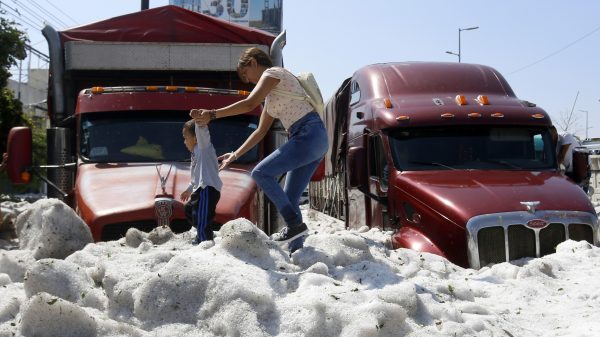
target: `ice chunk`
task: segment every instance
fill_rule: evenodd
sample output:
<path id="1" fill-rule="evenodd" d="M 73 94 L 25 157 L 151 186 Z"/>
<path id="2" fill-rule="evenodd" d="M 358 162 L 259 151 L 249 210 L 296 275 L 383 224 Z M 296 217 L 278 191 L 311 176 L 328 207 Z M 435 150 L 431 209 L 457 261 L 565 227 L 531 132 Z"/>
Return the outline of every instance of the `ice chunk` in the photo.
<path id="1" fill-rule="evenodd" d="M 20 324 L 20 331 L 25 336 L 48 337 L 76 337 L 97 336 L 97 322 L 85 310 L 73 303 L 61 299 L 47 293 L 39 293 L 31 298 L 26 304 L 22 312 L 22 316 Z"/>
<path id="2" fill-rule="evenodd" d="M 17 216 L 28 208 L 30 204 L 28 202 L 24 201 L 17 203 L 7 201 L 0 203 L 0 232 L 8 233 L 8 236 L 14 236 L 14 223 Z"/>
<path id="3" fill-rule="evenodd" d="M 220 230 L 220 234 L 222 238 L 221 245 L 225 250 L 232 252 L 238 252 L 245 251 L 246 253 L 256 257 L 268 256 L 268 248 L 265 242 L 269 240 L 266 234 L 258 229 L 252 222 L 243 218 L 230 221 L 223 225 Z"/>
<path id="4" fill-rule="evenodd" d="M 174 238 L 174 234 L 168 226 L 160 226 L 155 228 L 148 234 L 147 238 L 154 244 L 163 244 Z"/>
<path id="5" fill-rule="evenodd" d="M 559 244 L 556 248 L 556 252 L 570 253 L 574 253 L 577 251 L 586 250 L 590 250 L 592 249 L 592 245 L 586 241 L 580 241 L 568 240 Z"/>
<path id="6" fill-rule="evenodd" d="M 30 208 L 18 215 L 16 222 L 16 229 L 21 249 L 28 249 L 33 251 L 34 259 L 51 258 L 64 258 L 74 252 L 83 248 L 87 244 L 93 242 L 92 236 L 89 227 L 76 214 L 72 209 L 61 201 L 56 199 L 41 199 L 32 204 Z"/>
<path id="7" fill-rule="evenodd" d="M 0 252 L 0 273 L 4 273 L 8 275 L 12 282 L 22 282 L 26 271 L 28 267 L 35 262 L 31 251 L 17 250 L 12 250 L 10 251 L 6 251 Z"/>
<path id="8" fill-rule="evenodd" d="M 135 248 L 139 247 L 141 243 L 147 240 L 148 234 L 136 228 L 132 227 L 127 230 L 125 238 L 125 241 L 128 246 Z"/>
<path id="9" fill-rule="evenodd" d="M 3 287 L 11 283 L 13 283 L 12 282 L 8 274 L 2 273 L 0 273 L 0 287 Z"/>
<path id="10" fill-rule="evenodd" d="M 9 321 L 13 321 L 17 316 L 21 307 L 21 304 L 27 300 L 24 295 L 22 283 L 13 283 L 11 284 L 0 287 L 0 324 Z"/>
<path id="11" fill-rule="evenodd" d="M 24 286 L 27 297 L 30 297 L 39 292 L 44 292 L 61 298 L 65 300 L 85 306 L 93 307 L 102 310 L 106 307 L 106 298 L 100 290 L 94 287 L 94 282 L 91 277 L 87 274 L 86 269 L 67 261 L 55 259 L 43 259 L 37 261 L 27 272 Z"/>
<path id="12" fill-rule="evenodd" d="M 397 304 L 401 306 L 409 315 L 413 315 L 417 312 L 418 302 L 415 284 L 408 282 L 402 282 L 397 284 L 384 287 L 379 291 L 377 295 L 379 299 L 385 302 L 390 303 Z"/>
<path id="13" fill-rule="evenodd" d="M 322 234 L 320 235 L 309 235 L 305 242 L 304 248 L 293 255 L 294 262 L 304 268 L 308 268 L 318 262 L 322 262 L 330 267 L 341 266 L 348 266 L 363 261 L 373 261 L 366 239 L 356 234 Z"/>

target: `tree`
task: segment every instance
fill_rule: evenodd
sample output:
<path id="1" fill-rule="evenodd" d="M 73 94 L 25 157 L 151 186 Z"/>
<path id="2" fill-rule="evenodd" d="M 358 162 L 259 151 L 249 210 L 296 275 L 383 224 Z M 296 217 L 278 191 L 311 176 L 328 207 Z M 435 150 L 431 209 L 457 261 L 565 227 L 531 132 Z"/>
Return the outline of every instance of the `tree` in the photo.
<path id="1" fill-rule="evenodd" d="M 28 121 L 22 117 L 22 104 L 17 98 L 16 100 L 13 93 L 7 86 L 8 80 L 11 75 L 10 71 L 10 67 L 17 64 L 17 60 L 22 60 L 26 58 L 26 45 L 28 41 L 26 34 L 18 29 L 16 22 L 8 20 L 0 16 L 0 137 L 0 152 L 4 152 L 6 148 L 7 136 L 11 127 L 22 125 L 29 125 Z M 6 14 L 3 10 L 0 14 Z"/>
<path id="2" fill-rule="evenodd" d="M 558 131 L 564 132 L 575 133 L 581 131 L 579 125 L 579 117 L 572 111 L 564 110 L 559 112 L 558 120 L 554 124 Z"/>
<path id="3" fill-rule="evenodd" d="M 17 25 L 14 21 L 10 21 L 0 16 L 0 154 L 6 151 L 7 145 L 7 137 L 11 128 L 15 126 L 26 126 L 33 127 L 32 121 L 23 115 L 23 107 L 22 102 L 14 97 L 13 92 L 7 86 L 8 80 L 11 76 L 10 67 L 16 65 L 18 60 L 22 60 L 26 58 L 26 45 L 28 41 L 26 34 L 18 29 Z M 45 156 L 45 135 L 42 130 L 33 128 L 33 144 L 34 158 L 44 160 Z M 35 188 L 40 186 L 39 178 L 35 177 L 32 184 L 25 186 L 11 186 L 8 182 L 7 178 L 4 173 L 0 178 L 0 189 L 4 192 L 23 193 L 31 188 Z M 4 11 L 0 10 L 0 15 L 4 15 Z M 8 196 L 2 195 L 1 199 Z"/>

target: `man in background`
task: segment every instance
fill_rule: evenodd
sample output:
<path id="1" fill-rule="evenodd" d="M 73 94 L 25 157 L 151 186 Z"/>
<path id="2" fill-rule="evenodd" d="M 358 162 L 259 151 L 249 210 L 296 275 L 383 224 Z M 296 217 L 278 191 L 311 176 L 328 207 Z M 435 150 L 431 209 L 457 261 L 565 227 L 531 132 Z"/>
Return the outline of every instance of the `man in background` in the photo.
<path id="1" fill-rule="evenodd" d="M 557 160 L 559 167 L 564 174 L 575 182 L 588 194 L 591 172 L 589 162 L 584 164 L 587 171 L 586 177 L 583 177 L 581 172 L 582 168 L 578 168 L 578 172 L 574 172 L 574 163 L 573 154 L 576 148 L 581 146 L 580 142 L 573 134 L 567 133 L 559 136 L 556 129 L 553 125 L 550 129 L 551 136 L 556 145 L 556 150 Z M 583 163 L 579 162 L 580 166 Z"/>
<path id="2" fill-rule="evenodd" d="M 573 151 L 576 147 L 580 146 L 579 142 L 574 135 L 569 133 L 566 133 L 558 137 L 557 152 L 557 157 L 559 164 L 563 165 L 565 170 L 565 174 L 573 179 Z"/>

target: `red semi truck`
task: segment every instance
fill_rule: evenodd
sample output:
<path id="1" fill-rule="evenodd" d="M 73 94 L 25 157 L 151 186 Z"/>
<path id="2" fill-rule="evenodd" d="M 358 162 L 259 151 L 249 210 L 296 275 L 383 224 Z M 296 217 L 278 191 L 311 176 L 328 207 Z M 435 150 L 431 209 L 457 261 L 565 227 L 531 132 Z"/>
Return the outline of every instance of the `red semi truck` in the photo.
<path id="1" fill-rule="evenodd" d="M 169 225 L 176 233 L 189 229 L 179 197 L 189 183 L 189 153 L 183 144 L 182 129 L 191 108 L 215 108 L 230 104 L 243 98 L 251 88 L 239 80 L 236 70 L 238 57 L 245 48 L 256 46 L 270 52 L 276 63 L 281 64 L 281 50 L 286 41 L 284 32 L 278 37 L 261 31 L 236 25 L 174 6 L 165 6 L 113 18 L 58 32 L 48 25 L 43 31 L 49 45 L 51 59 L 48 102 L 51 127 L 48 131 L 48 174 L 49 196 L 63 199 L 72 206 L 90 227 L 95 240 L 106 240 L 121 237 L 131 226 L 147 231 L 158 225 Z M 244 217 L 254 222 L 268 233 L 278 229 L 279 221 L 268 201 L 259 191 L 249 173 L 261 158 L 280 145 L 287 138 L 282 128 L 275 126 L 266 139 L 220 174 L 224 184 L 215 220 L 218 225 L 235 218 Z M 236 149 L 257 126 L 260 108 L 247 114 L 220 119 L 209 125 L 212 140 L 219 155 Z M 24 182 L 21 173 L 31 164 L 30 131 L 24 127 L 11 130 L 9 142 L 10 164 L 13 181 Z"/>
<path id="2" fill-rule="evenodd" d="M 326 158 L 326 179 L 310 184 L 311 205 L 346 221 L 348 227 L 355 228 L 365 225 L 393 231 L 391 241 L 394 247 L 404 247 L 440 255 L 462 266 L 477 267 L 527 257 L 538 257 L 554 252 L 557 244 L 568 239 L 598 243 L 598 219 L 590 200 L 581 188 L 560 173 L 556 163 L 555 146 L 548 131 L 552 121 L 545 111 L 531 103 L 518 99 L 501 74 L 487 66 L 459 63 L 406 62 L 369 65 L 358 70 L 344 82 L 327 104 L 325 120 L 329 131 L 330 148 Z"/>

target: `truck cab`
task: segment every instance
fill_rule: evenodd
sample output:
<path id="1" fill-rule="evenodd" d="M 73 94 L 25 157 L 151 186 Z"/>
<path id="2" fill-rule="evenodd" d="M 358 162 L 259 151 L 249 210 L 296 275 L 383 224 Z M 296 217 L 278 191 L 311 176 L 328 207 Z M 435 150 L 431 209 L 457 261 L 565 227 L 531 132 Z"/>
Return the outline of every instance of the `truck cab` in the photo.
<path id="1" fill-rule="evenodd" d="M 559 172 L 556 162 L 555 146 L 549 132 L 551 121 L 546 112 L 532 103 L 518 99 L 502 75 L 492 68 L 481 65 L 454 63 L 400 62 L 366 66 L 356 71 L 353 76 L 345 81 L 327 105 L 326 123 L 330 132 L 331 147 L 326 159 L 326 182 L 312 183 L 313 203 L 317 205 L 339 205 L 334 215 L 344 219 L 349 228 L 365 225 L 390 230 L 392 245 L 441 255 L 462 266 L 478 268 L 488 264 L 546 255 L 553 252 L 557 244 L 568 239 L 585 240 L 593 244 L 598 242 L 597 216 L 588 197 L 579 186 Z M 338 184 L 340 193 L 325 193 L 325 186 L 333 181 Z M 339 196 L 337 202 L 323 202 L 329 194 Z"/>
<path id="2" fill-rule="evenodd" d="M 231 90 L 215 90 L 210 88 L 153 86 L 155 87 L 96 87 L 84 90 L 79 95 L 75 114 L 77 173 L 73 191 L 75 209 L 89 226 L 95 239 L 105 241 L 123 236 L 128 228 L 133 227 L 148 231 L 159 225 L 170 226 L 174 232 L 182 232 L 189 229 L 179 197 L 186 189 L 190 180 L 190 152 L 183 146 L 182 129 L 191 108 L 199 106 L 214 108 L 230 104 L 244 97 L 248 92 Z M 223 181 L 222 200 L 217 207 L 215 222 L 216 228 L 227 221 L 240 217 L 244 217 L 256 223 L 260 222 L 259 206 L 260 194 L 250 175 L 251 170 L 265 154 L 267 144 L 260 144 L 238 159 L 232 167 L 219 173 Z M 236 150 L 258 125 L 260 109 L 255 109 L 252 113 L 216 120 L 209 125 L 212 141 L 217 153 L 221 154 Z"/>

